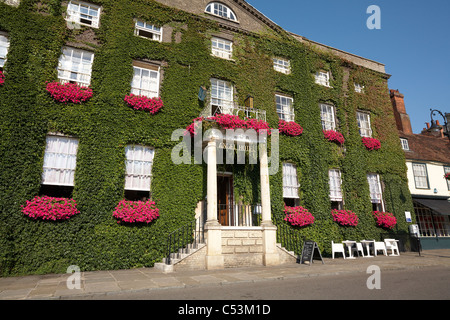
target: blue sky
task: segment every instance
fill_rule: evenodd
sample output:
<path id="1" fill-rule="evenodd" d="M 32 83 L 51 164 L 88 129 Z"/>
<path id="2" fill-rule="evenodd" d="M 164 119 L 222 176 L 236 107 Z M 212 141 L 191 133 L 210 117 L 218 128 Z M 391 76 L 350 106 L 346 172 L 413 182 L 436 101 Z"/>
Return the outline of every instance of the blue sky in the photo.
<path id="1" fill-rule="evenodd" d="M 389 89 L 397 89 L 405 95 L 406 110 L 410 117 L 414 133 L 420 133 L 425 126 L 425 122 L 430 122 L 430 108 L 450 113 L 450 0 L 444 0 L 313 0 L 247 0 L 247 2 L 284 29 L 305 37 L 311 40 L 385 64 L 386 72 L 391 75 L 389 82 Z M 368 30 L 366 22 L 371 15 L 365 12 L 370 5 L 377 5 L 381 11 L 381 29 Z M 436 119 L 443 123 L 443 118 L 437 114 Z"/>

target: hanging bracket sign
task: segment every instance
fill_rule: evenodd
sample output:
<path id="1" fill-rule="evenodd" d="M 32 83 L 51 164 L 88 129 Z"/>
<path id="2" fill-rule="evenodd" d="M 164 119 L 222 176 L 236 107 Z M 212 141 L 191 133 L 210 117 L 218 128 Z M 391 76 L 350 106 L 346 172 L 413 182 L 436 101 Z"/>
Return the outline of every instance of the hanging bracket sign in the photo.
<path id="1" fill-rule="evenodd" d="M 303 247 L 301 257 L 300 264 L 302 264 L 308 260 L 310 267 L 313 262 L 314 256 L 319 257 L 322 262 L 323 265 L 325 263 L 324 262 L 322 258 L 320 250 L 316 242 L 308 240 L 303 242 Z"/>

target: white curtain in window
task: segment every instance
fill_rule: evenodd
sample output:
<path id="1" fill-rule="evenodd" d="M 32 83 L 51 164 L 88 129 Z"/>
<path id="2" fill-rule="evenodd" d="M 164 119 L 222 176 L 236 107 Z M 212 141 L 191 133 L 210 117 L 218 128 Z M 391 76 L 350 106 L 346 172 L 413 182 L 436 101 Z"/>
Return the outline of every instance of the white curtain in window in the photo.
<path id="1" fill-rule="evenodd" d="M 373 203 L 381 203 L 382 201 L 382 195 L 381 186 L 378 174 L 367 174 L 367 178 L 369 185 L 371 201 Z"/>
<path id="2" fill-rule="evenodd" d="M 322 126 L 323 130 L 335 130 L 336 126 L 335 125 L 334 111 L 334 107 L 330 105 L 324 104 L 320 104 Z"/>
<path id="3" fill-rule="evenodd" d="M 76 164 L 76 157 L 78 146 L 78 140 L 74 138 L 55 136 L 48 136 L 46 140 L 46 147 L 44 157 L 44 164 L 43 169 L 42 184 L 74 186 L 74 176 Z"/>
<path id="4" fill-rule="evenodd" d="M 335 169 L 331 169 L 330 171 L 329 169 L 329 183 L 330 191 L 329 198 L 330 196 L 330 201 L 343 201 L 343 199 L 341 187 L 341 174 L 339 170 Z"/>
<path id="5" fill-rule="evenodd" d="M 372 135 L 372 131 L 370 123 L 370 115 L 367 113 L 361 112 L 357 112 L 357 125 L 358 123 L 359 130 L 361 137 L 371 137 Z"/>
<path id="6" fill-rule="evenodd" d="M 0 68 L 4 67 L 5 61 L 6 63 L 6 58 L 9 46 L 9 41 L 7 37 L 3 35 L 0 34 Z"/>
<path id="7" fill-rule="evenodd" d="M 283 163 L 283 197 L 286 198 L 299 198 L 298 191 L 299 185 L 297 175 L 297 171 L 296 166 L 290 163 Z"/>
<path id="8" fill-rule="evenodd" d="M 158 97 L 159 93 L 159 72 L 152 70 L 134 66 L 133 65 L 134 73 L 131 85 L 131 93 L 138 95 L 142 95 L 151 98 Z"/>
<path id="9" fill-rule="evenodd" d="M 145 146 L 135 145 L 128 145 L 125 150 L 126 158 L 126 168 L 125 189 L 129 190 L 150 191 L 151 183 L 151 175 L 154 152 L 154 149 Z"/>
<path id="10" fill-rule="evenodd" d="M 73 48 L 65 47 L 62 54 L 59 59 L 58 72 L 58 78 L 64 82 L 73 81 L 81 85 L 87 86 L 90 84 L 92 65 L 94 54 L 90 52 Z"/>

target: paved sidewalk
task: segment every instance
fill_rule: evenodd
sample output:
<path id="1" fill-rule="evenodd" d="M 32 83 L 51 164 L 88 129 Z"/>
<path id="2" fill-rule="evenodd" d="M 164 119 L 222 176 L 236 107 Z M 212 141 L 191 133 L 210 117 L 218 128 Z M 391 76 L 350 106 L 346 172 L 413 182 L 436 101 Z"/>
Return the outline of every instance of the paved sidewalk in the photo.
<path id="1" fill-rule="evenodd" d="M 231 268 L 219 270 L 181 271 L 166 274 L 154 268 L 143 268 L 124 270 L 80 272 L 80 289 L 69 289 L 66 283 L 71 274 L 55 274 L 0 278 L 0 300 L 47 299 L 75 299 L 88 296 L 94 298 L 100 295 L 105 296 L 128 292 L 149 292 L 166 288 L 179 288 L 199 286 L 224 285 L 241 282 L 251 282 L 272 280 L 277 279 L 281 281 L 296 278 L 356 272 L 366 272 L 369 265 L 378 265 L 381 270 L 393 270 L 442 266 L 450 268 L 450 249 L 443 250 L 432 250 L 422 251 L 421 256 L 414 252 L 405 252 L 398 256 L 380 256 L 368 258 L 344 259 L 339 256 L 335 259 L 324 258 L 324 264 L 317 260 L 310 266 L 306 264 L 288 264 L 272 267 L 261 267 Z"/>

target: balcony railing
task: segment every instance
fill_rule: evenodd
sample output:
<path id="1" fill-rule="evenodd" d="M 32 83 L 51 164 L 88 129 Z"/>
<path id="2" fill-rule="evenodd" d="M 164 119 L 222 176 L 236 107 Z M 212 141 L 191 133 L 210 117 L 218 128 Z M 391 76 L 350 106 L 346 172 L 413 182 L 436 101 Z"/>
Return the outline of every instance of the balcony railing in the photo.
<path id="1" fill-rule="evenodd" d="M 264 110 L 229 104 L 222 104 L 220 105 L 208 105 L 202 113 L 201 116 L 206 117 L 210 117 L 215 116 L 218 114 L 229 114 L 238 116 L 243 119 L 249 119 L 249 118 L 266 121 L 266 111 Z"/>
<path id="2" fill-rule="evenodd" d="M 218 204 L 218 213 L 219 221 L 222 225 L 227 226 L 245 227 L 256 226 L 260 226 L 261 220 L 261 205 L 250 205 L 234 204 L 230 205 L 224 204 Z"/>

